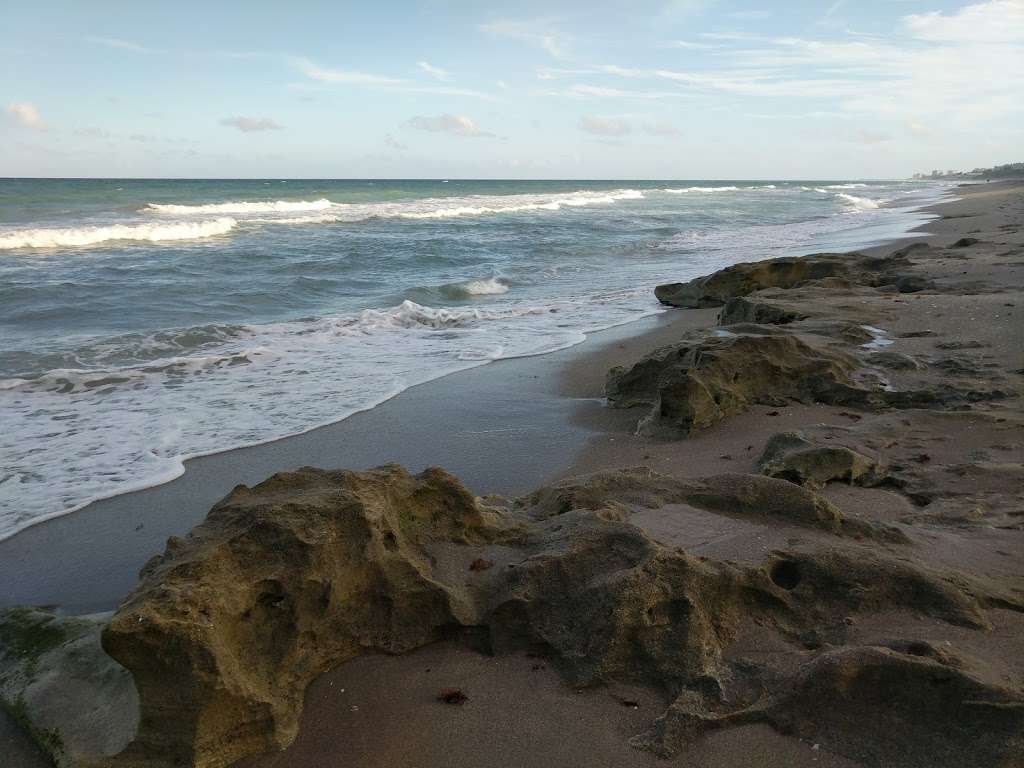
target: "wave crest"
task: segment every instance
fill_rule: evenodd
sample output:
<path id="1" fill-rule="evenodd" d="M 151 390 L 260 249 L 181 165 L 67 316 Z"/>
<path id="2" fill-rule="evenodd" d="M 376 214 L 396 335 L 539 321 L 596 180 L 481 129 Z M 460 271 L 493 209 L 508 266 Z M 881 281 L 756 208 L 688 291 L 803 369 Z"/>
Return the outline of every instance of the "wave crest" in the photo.
<path id="1" fill-rule="evenodd" d="M 163 204 L 149 203 L 143 211 L 150 212 L 185 214 L 242 214 L 276 212 L 286 213 L 290 212 L 321 211 L 329 209 L 336 204 L 325 198 L 311 201 L 236 201 L 214 204 L 184 205 L 178 204 Z"/>
<path id="2" fill-rule="evenodd" d="M 197 239 L 225 234 L 237 227 L 237 220 L 225 217 L 211 220 L 191 222 L 179 222 L 164 224 L 144 224 L 97 226 L 74 228 L 45 228 L 0 232 L 0 249 L 74 247 L 89 246 L 109 241 L 128 240 L 154 242 Z"/>
<path id="3" fill-rule="evenodd" d="M 845 193 L 836 193 L 836 197 L 841 200 L 859 210 L 871 210 L 879 208 L 879 202 L 869 198 L 856 196 Z"/>

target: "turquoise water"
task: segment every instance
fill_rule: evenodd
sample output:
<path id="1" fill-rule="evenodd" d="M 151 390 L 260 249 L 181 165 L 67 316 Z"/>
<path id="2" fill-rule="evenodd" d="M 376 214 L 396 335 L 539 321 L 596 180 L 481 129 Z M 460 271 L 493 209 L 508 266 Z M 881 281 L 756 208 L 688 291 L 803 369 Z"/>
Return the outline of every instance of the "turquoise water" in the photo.
<path id="1" fill-rule="evenodd" d="M 923 219 L 912 208 L 940 197 L 946 187 L 918 182 L 656 182 L 0 180 L 0 537 L 100 498 L 170 480 L 181 472 L 184 458 L 296 434 L 373 406 L 414 384 L 499 358 L 543 353 L 578 343 L 590 332 L 660 311 L 650 290 L 659 282 L 689 278 L 738 261 L 830 248 L 846 249 L 897 236 Z"/>

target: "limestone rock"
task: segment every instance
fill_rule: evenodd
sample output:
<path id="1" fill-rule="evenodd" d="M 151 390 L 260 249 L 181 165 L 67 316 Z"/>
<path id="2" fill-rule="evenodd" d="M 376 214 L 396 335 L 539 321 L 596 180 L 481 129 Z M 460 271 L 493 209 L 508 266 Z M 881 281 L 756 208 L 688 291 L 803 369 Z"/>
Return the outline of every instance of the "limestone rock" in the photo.
<path id="1" fill-rule="evenodd" d="M 895 527 L 846 518 L 830 501 L 807 489 L 782 480 L 750 474 L 730 473 L 696 479 L 681 479 L 658 473 L 645 466 L 602 472 L 561 481 L 538 491 L 527 498 L 532 516 L 547 516 L 580 509 L 600 510 L 611 504 L 627 504 L 656 509 L 669 504 L 684 504 L 723 515 L 765 522 L 774 521 L 827 531 L 836 535 L 870 538 L 906 544 L 906 537 Z"/>
<path id="2" fill-rule="evenodd" d="M 921 652 L 925 644 L 906 644 L 904 653 L 891 648 L 867 646 L 837 649 L 823 654 L 804 667 L 794 682 L 793 694 L 778 705 L 770 717 L 804 738 L 827 745 L 831 750 L 854 757 L 869 766 L 891 768 L 987 766 L 1015 766 L 1024 754 L 1024 694 L 991 682 L 975 671 L 959 668 L 946 658 Z M 893 727 L 894 723 L 911 724 L 911 731 Z M 848 724 L 856 723 L 856 736 Z"/>
<path id="3" fill-rule="evenodd" d="M 251 489 L 241 486 L 214 507 L 206 520 L 185 539 L 171 541 L 165 554 L 146 567 L 142 583 L 122 605 L 103 635 L 104 650 L 132 672 L 141 700 L 141 722 L 135 742 L 119 758 L 120 765 L 167 765 L 224 766 L 249 753 L 283 748 L 295 737 L 305 686 L 320 673 L 368 649 L 399 654 L 442 637 L 450 626 L 477 623 L 473 607 L 464 587 L 439 582 L 426 547 L 433 541 L 458 545 L 516 538 L 520 533 L 477 502 L 456 479 L 439 469 L 430 469 L 415 478 L 394 465 L 363 473 L 306 469 L 277 475 Z"/>
<path id="4" fill-rule="evenodd" d="M 133 737 L 138 722 L 139 708 L 137 693 L 130 674 L 105 654 L 100 646 L 100 631 L 110 618 L 109 614 L 69 617 L 34 608 L 15 608 L 0 612 L 0 703 L 60 768 L 98 762 L 121 751 Z"/>
<path id="5" fill-rule="evenodd" d="M 617 407 L 650 406 L 650 412 L 640 423 L 638 431 L 648 434 L 662 432 L 685 434 L 708 427 L 755 404 L 780 405 L 792 400 L 838 404 L 864 403 L 870 398 L 870 393 L 854 384 L 851 375 L 858 365 L 854 359 L 839 352 L 811 345 L 795 336 L 730 335 L 694 337 L 652 352 L 629 368 L 617 367 L 608 372 L 606 394 L 610 405 Z"/>
<path id="6" fill-rule="evenodd" d="M 866 486 L 877 485 L 885 476 L 881 466 L 869 457 L 843 446 L 815 446 L 801 434 L 796 432 L 775 434 L 768 442 L 759 463 L 759 469 L 767 476 L 784 479 L 812 489 L 820 488 L 832 481 L 839 481 Z"/>
<path id="7" fill-rule="evenodd" d="M 742 297 L 766 288 L 794 288 L 815 281 L 839 279 L 866 285 L 883 285 L 895 282 L 895 271 L 910 266 L 905 254 L 897 252 L 887 257 L 870 257 L 857 253 L 842 254 L 824 253 L 795 258 L 785 257 L 757 262 L 734 264 L 710 275 L 696 278 L 686 283 L 674 283 L 657 286 L 654 293 L 662 304 L 683 308 L 697 308 L 721 306 L 731 298 Z"/>
<path id="8" fill-rule="evenodd" d="M 960 574 L 931 570 L 840 538 L 826 550 L 777 552 L 758 567 L 714 561 L 661 546 L 628 521 L 634 506 L 682 500 L 717 514 L 774 518 L 843 535 L 852 523 L 810 490 L 758 475 L 727 475 L 682 482 L 640 468 L 559 483 L 498 509 L 475 499 L 451 476 L 435 468 L 415 477 L 394 466 L 359 473 L 308 469 L 276 475 L 252 489 L 239 487 L 213 509 L 206 521 L 145 567 L 141 586 L 123 603 L 103 635 L 104 648 L 131 671 L 142 704 L 136 740 L 106 765 L 223 767 L 250 753 L 279 750 L 293 740 L 306 686 L 315 676 L 365 651 L 404 652 L 442 638 L 460 638 L 489 653 L 538 652 L 576 686 L 628 681 L 656 686 L 676 701 L 643 744 L 667 755 L 706 727 L 724 727 L 757 719 L 776 723 L 772 702 L 786 699 L 795 684 L 726 654 L 746 626 L 757 626 L 818 656 L 818 636 L 841 640 L 852 612 L 911 609 L 946 622 L 986 628 L 986 607 L 1024 610 L 1021 597 Z M 856 727 L 834 739 L 857 743 Z M 483 557 L 494 567 L 474 570 L 469 565 Z M 801 700 L 788 703 L 782 712 L 796 712 Z M 764 702 L 749 692 L 770 691 Z M 918 727 L 911 712 L 907 729 Z"/>

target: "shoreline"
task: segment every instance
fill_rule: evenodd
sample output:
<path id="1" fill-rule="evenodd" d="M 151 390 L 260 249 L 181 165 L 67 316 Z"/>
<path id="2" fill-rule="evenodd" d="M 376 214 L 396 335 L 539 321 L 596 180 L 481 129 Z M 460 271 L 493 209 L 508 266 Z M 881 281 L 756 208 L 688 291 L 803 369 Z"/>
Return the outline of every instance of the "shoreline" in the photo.
<path id="1" fill-rule="evenodd" d="M 1024 725 L 1024 542 L 1019 500 L 1024 492 L 1021 307 L 1024 306 L 1024 184 L 989 184 L 931 208 L 938 217 L 914 237 L 858 251 L 739 264 L 677 287 L 678 302 L 692 307 L 693 295 L 719 303 L 704 309 L 672 311 L 557 354 L 490 365 L 430 383 L 455 404 L 444 412 L 429 410 L 431 459 L 444 452 L 453 414 L 479 426 L 472 399 L 483 394 L 499 429 L 491 435 L 511 487 L 520 469 L 545 486 L 517 499 L 475 498 L 456 478 L 439 469 L 413 477 L 397 466 L 372 471 L 284 471 L 257 486 L 236 490 L 187 538 L 170 541 L 111 620 L 99 618 L 104 650 L 92 664 L 118 664 L 123 684 L 140 697 L 140 725 L 110 724 L 115 765 L 168 761 L 168 750 L 236 768 L 314 768 L 336 758 L 366 768 L 414 762 L 424 768 L 524 763 L 595 764 L 609 768 L 729 768 L 753 756 L 761 768 L 956 768 L 1004 765 L 1008 755 L 1019 754 Z M 201 707 L 221 691 L 245 707 Z M 442 400 L 406 397 L 421 427 L 424 407 Z M 494 476 L 477 441 L 480 476 Z M 484 372 L 498 370 L 504 389 L 493 390 Z M 236 741 L 239 725 L 252 728 L 253 740 Z M 401 408 L 390 426 L 401 440 Z M 274 725 L 287 723 L 288 735 L 274 737 Z"/>
<path id="2" fill-rule="evenodd" d="M 264 442 L 185 459 L 182 472 L 172 479 L 94 501 L 76 509 L 43 518 L 0 541 L 0 580 L 9 586 L 0 599 L 0 607 L 23 604 L 56 605 L 73 614 L 112 609 L 135 583 L 139 567 L 173 535 L 181 535 L 203 520 L 210 507 L 237 484 L 255 484 L 274 472 L 306 465 L 364 468 L 394 461 L 415 470 L 431 465 L 446 466 L 477 493 L 519 494 L 587 464 L 583 457 L 605 429 L 597 402 L 578 402 L 603 398 L 603 375 L 617 348 L 634 351 L 671 340 L 681 321 L 689 329 L 713 324 L 713 314 L 681 320 L 670 310 L 655 313 L 592 333 L 581 343 L 548 353 L 496 360 L 458 371 L 409 387 L 375 406 L 303 432 Z M 544 449 L 521 446 L 509 456 L 507 434 L 549 434 L 552 422 L 559 425 L 560 437 L 534 441 Z M 589 368 L 599 374 L 600 383 L 581 390 L 577 375 L 566 377 L 565 371 Z M 471 417 L 479 429 L 462 429 L 462 410 L 445 402 L 453 399 L 479 407 Z M 946 201 L 905 210 L 904 215 L 935 214 L 935 208 L 951 204 Z M 874 247 L 884 249 L 932 223 L 932 219 Z M 487 414 L 478 410 L 492 401 L 505 403 L 513 412 Z M 481 457 L 501 455 L 509 465 L 497 470 Z M 510 398 L 509 375 L 526 383 L 517 395 Z M 66 568 L 55 574 L 50 556 L 59 552 Z M 400 435 L 401 423 L 413 424 L 414 440 Z M 450 438 L 438 446 L 436 435 Z M 518 426 L 507 427 L 510 416 Z M 944 193 L 955 196 L 957 187 Z M 597 420 L 587 416 L 597 410 Z"/>

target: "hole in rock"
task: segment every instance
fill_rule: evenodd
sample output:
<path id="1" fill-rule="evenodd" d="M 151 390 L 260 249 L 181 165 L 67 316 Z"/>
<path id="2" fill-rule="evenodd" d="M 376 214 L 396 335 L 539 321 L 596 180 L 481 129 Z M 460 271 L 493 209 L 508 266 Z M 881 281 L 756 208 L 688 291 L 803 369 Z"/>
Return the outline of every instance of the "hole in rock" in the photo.
<path id="1" fill-rule="evenodd" d="M 773 583 L 785 590 L 792 590 L 799 584 L 802 578 L 797 564 L 788 560 L 780 560 L 772 565 L 769 575 Z"/>

